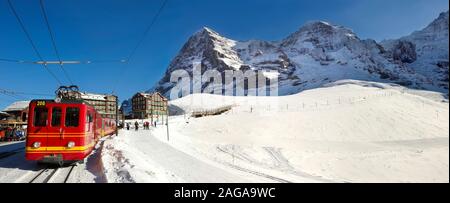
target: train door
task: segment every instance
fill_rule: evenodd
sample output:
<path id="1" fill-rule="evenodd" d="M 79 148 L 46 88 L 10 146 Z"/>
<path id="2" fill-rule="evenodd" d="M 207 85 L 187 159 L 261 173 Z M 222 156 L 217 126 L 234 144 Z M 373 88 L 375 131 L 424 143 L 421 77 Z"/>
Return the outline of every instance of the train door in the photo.
<path id="1" fill-rule="evenodd" d="M 88 109 L 86 115 L 86 130 L 85 128 L 86 134 L 86 143 L 90 143 L 94 140 L 97 138 L 95 138 L 94 127 L 94 119 L 93 115 L 92 110 Z"/>
<path id="2" fill-rule="evenodd" d="M 101 133 L 101 137 L 105 136 L 105 121 L 103 118 L 101 121 L 102 124 L 101 129 L 102 127 Z"/>
<path id="3" fill-rule="evenodd" d="M 80 124 L 81 120 L 81 110 L 79 106 L 75 105 L 73 106 L 66 106 L 64 110 L 64 135 L 67 135 L 73 137 L 85 137 L 84 130 L 80 130 L 83 126 Z"/>
<path id="4" fill-rule="evenodd" d="M 49 122 L 49 108 L 45 101 L 36 101 L 35 104 L 31 105 L 31 109 L 32 116 L 30 116 L 30 120 L 29 124 L 30 124 L 27 134 L 27 146 L 30 147 L 37 148 L 44 147 L 48 146 L 48 137 L 47 137 L 49 132 L 48 128 Z"/>
<path id="5" fill-rule="evenodd" d="M 47 146 L 52 147 L 58 147 L 62 146 L 62 141 L 64 134 L 64 129 L 62 125 L 63 114 L 63 110 L 61 106 L 53 105 L 48 105 L 49 114 L 50 116 L 49 121 L 50 119 L 49 125 L 47 125 L 48 134 L 47 137 Z"/>
<path id="6" fill-rule="evenodd" d="M 97 141 L 100 137 L 101 139 L 101 120 L 98 114 L 98 113 L 95 112 L 94 115 L 95 119 L 94 117 L 95 121 L 95 131 L 94 131 L 96 139 Z"/>
<path id="7" fill-rule="evenodd" d="M 94 123 L 93 125 L 95 129 L 94 130 L 94 135 L 96 142 L 99 138 L 99 131 L 98 133 L 99 126 L 97 114 L 94 110 L 93 117 Z"/>

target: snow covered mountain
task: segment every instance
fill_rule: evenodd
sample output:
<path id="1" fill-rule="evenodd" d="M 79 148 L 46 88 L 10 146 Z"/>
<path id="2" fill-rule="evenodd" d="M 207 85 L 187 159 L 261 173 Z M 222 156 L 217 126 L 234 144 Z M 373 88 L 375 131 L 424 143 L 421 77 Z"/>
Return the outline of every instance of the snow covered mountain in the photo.
<path id="1" fill-rule="evenodd" d="M 428 89 L 444 89 L 448 90 L 449 84 L 449 12 L 441 13 L 439 17 L 422 30 L 414 32 L 410 35 L 401 38 L 396 40 L 389 40 L 381 42 L 381 43 L 393 58 L 405 64 L 416 72 L 426 77 L 430 85 Z"/>
<path id="2" fill-rule="evenodd" d="M 362 40 L 351 30 L 347 28 L 320 21 L 310 22 L 283 40 L 274 42 L 255 40 L 241 42 L 226 38 L 209 28 L 204 28 L 193 35 L 187 42 L 172 62 L 162 79 L 150 91 L 158 91 L 168 96 L 170 91 L 176 84 L 170 82 L 170 76 L 173 71 L 181 69 L 189 72 L 192 76 L 193 62 L 201 62 L 202 72 L 213 69 L 217 70 L 222 73 L 226 70 L 257 70 L 261 71 L 278 70 L 279 94 L 284 95 L 294 94 L 307 89 L 315 88 L 334 81 L 349 79 L 396 83 L 406 86 L 422 89 L 431 89 L 444 92 L 448 90 L 448 77 L 443 76 L 448 72 L 448 12 L 443 14 L 427 28 L 402 39 L 386 41 L 380 44 L 373 40 Z M 274 77 L 267 74 L 266 77 Z"/>

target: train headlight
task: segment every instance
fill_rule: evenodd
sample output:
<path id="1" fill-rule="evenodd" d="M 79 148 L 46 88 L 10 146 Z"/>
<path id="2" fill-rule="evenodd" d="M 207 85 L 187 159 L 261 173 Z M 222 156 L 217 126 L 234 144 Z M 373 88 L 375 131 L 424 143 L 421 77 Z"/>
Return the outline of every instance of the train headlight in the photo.
<path id="1" fill-rule="evenodd" d="M 40 148 L 41 144 L 40 142 L 34 142 L 33 144 L 33 148 Z"/>
<path id="2" fill-rule="evenodd" d="M 69 142 L 68 142 L 67 146 L 68 148 L 72 148 L 75 147 L 75 142 L 71 141 Z"/>

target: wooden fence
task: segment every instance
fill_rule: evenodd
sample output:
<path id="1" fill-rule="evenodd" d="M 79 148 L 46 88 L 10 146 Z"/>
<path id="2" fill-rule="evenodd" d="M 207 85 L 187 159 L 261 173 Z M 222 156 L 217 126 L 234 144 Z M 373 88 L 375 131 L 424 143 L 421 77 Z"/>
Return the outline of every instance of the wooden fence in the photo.
<path id="1" fill-rule="evenodd" d="M 205 110 L 206 109 L 198 110 L 194 110 L 191 115 L 193 117 L 197 118 L 201 117 L 210 116 L 219 115 L 224 113 L 232 109 L 233 107 L 233 105 L 228 105 L 230 106 L 225 106 L 217 108 Z"/>

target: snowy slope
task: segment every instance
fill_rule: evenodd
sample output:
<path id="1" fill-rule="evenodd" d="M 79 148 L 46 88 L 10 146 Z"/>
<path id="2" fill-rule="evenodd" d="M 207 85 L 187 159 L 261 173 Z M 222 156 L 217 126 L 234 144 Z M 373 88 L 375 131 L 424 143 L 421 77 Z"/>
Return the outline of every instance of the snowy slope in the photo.
<path id="1" fill-rule="evenodd" d="M 431 89 L 436 89 L 443 88 L 448 90 L 449 48 L 449 11 L 441 13 L 439 17 L 422 30 L 414 32 L 410 35 L 401 38 L 396 40 L 388 40 L 381 43 L 392 55 L 396 54 L 400 56 L 399 59 L 418 73 L 427 77 L 428 82 L 432 84 L 435 88 L 429 87 Z M 411 46 L 404 46 L 409 43 Z"/>
<path id="2" fill-rule="evenodd" d="M 370 83 L 358 81 L 341 81 L 328 87 L 305 91 L 299 94 L 283 97 L 265 97 L 253 102 L 250 97 L 227 97 L 215 95 L 197 94 L 173 101 L 172 104 L 184 108 L 217 107 L 223 104 L 236 104 L 232 111 L 224 115 L 194 119 L 181 116 L 171 121 L 171 143 L 175 146 L 197 156 L 204 156 L 225 164 L 233 164 L 233 153 L 235 165 L 275 175 L 294 182 L 306 176 L 319 177 L 323 180 L 343 182 L 449 182 L 448 166 L 449 110 L 448 101 L 441 95 L 437 93 L 407 89 L 380 83 Z M 161 129 L 159 138 L 164 139 L 165 132 Z M 204 103 L 191 103 L 196 100 Z"/>
<path id="3" fill-rule="evenodd" d="M 422 31 L 414 33 L 411 37 L 417 45 L 407 43 L 383 42 L 384 47 L 373 40 L 361 40 L 351 29 L 321 21 L 308 22 L 297 31 L 281 41 L 272 42 L 259 40 L 239 41 L 226 38 L 209 28 L 204 28 L 193 35 L 186 43 L 172 62 L 164 76 L 150 91 L 160 91 L 166 96 L 175 84 L 169 81 L 171 73 L 176 70 L 185 70 L 192 75 L 192 62 L 201 62 L 203 72 L 207 70 L 215 69 L 222 73 L 227 70 L 259 70 L 263 72 L 274 70 L 278 71 L 280 95 L 288 95 L 297 93 L 301 91 L 318 87 L 328 83 L 344 79 L 351 79 L 382 82 L 393 82 L 410 87 L 445 92 L 448 85 L 448 80 L 442 79 L 442 72 L 449 71 L 445 67 L 448 61 L 448 12 Z M 439 60 L 440 74 L 427 74 L 431 71 L 422 71 L 424 62 L 429 64 L 431 60 L 435 64 Z M 413 65 L 405 62 L 414 61 L 418 56 L 418 60 Z M 413 50 L 415 46 L 418 50 L 417 54 Z M 436 80 L 442 81 L 436 84 Z"/>
<path id="4" fill-rule="evenodd" d="M 187 182 L 258 182 L 270 181 L 260 177 L 252 177 L 245 173 L 235 170 L 231 170 L 207 160 L 203 160 L 180 151 L 160 141 L 153 136 L 151 131 L 145 131 L 141 129 L 140 131 L 129 131 L 123 130 L 120 132 L 121 136 L 106 141 L 102 159 L 106 169 L 105 171 L 108 182 L 116 183 L 131 182 L 145 183 L 152 182 L 176 182 L 180 183 Z"/>
<path id="5" fill-rule="evenodd" d="M 194 94 L 170 102 L 185 111 L 187 115 L 171 116 L 169 121 L 170 141 L 167 141 L 167 129 L 163 125 L 149 131 L 133 131 L 122 133 L 123 136 L 107 141 L 104 153 L 111 154 L 120 154 L 121 163 L 126 163 L 110 176 L 112 180 L 120 180 L 116 174 L 129 174 L 137 182 L 241 182 L 369 182 L 449 182 L 449 110 L 448 99 L 440 93 L 405 88 L 394 84 L 378 83 L 350 80 L 344 80 L 330 84 L 325 87 L 304 91 L 294 95 L 279 97 L 236 97 L 205 94 Z M 190 112 L 201 109 L 208 110 L 220 107 L 233 104 L 232 110 L 221 115 L 199 118 L 190 118 Z M 103 161 L 114 163 L 114 159 L 109 159 Z M 147 176 L 145 171 L 154 171 Z"/>

